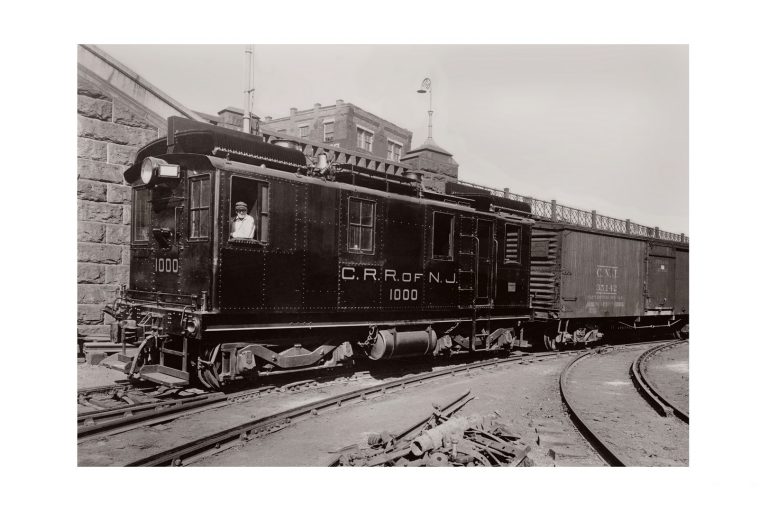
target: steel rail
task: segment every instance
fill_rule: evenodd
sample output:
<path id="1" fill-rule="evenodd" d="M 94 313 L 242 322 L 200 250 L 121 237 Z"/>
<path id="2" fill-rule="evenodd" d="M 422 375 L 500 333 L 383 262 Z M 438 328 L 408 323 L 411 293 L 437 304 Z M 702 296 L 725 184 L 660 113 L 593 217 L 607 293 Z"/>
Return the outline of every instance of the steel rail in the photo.
<path id="1" fill-rule="evenodd" d="M 562 352 L 514 356 L 503 359 L 493 359 L 439 370 L 425 374 L 411 376 L 330 397 L 247 422 L 157 453 L 129 463 L 125 466 L 179 466 L 187 464 L 235 446 L 242 445 L 250 439 L 284 428 L 293 423 L 330 410 L 336 410 L 341 407 L 365 401 L 372 397 L 384 395 L 388 392 L 399 390 L 443 377 L 473 370 L 518 362 L 537 361 L 556 358 L 562 355 L 572 354 L 577 351 Z"/>
<path id="2" fill-rule="evenodd" d="M 578 413 L 573 405 L 567 390 L 567 377 L 573 367 L 580 361 L 594 354 L 596 352 L 589 352 L 576 358 L 567 365 L 560 375 L 559 382 L 560 391 L 563 402 L 577 428 L 582 435 L 594 448 L 605 461 L 612 466 L 617 466 L 621 467 L 629 465 L 621 457 L 612 450 L 589 428 L 584 420 Z"/>
<path id="3" fill-rule="evenodd" d="M 179 398 L 170 400 L 151 403 L 146 403 L 83 414 L 78 416 L 78 443 L 98 435 L 106 435 L 124 431 L 129 427 L 134 428 L 140 425 L 146 425 L 170 420 L 177 416 L 176 414 L 226 401 L 227 397 L 222 393 L 213 393 L 191 397 Z"/>
<path id="4" fill-rule="evenodd" d="M 674 402 L 665 397 L 651 382 L 647 375 L 646 370 L 648 360 L 654 355 L 659 352 L 689 341 L 687 340 L 678 340 L 661 346 L 653 347 L 646 351 L 636 358 L 631 367 L 630 374 L 640 393 L 659 414 L 666 417 L 672 413 L 687 424 L 689 423 L 689 417 L 688 412 L 675 405 Z"/>
<path id="5" fill-rule="evenodd" d="M 177 404 L 183 402 L 190 402 L 202 399 L 212 395 L 221 395 L 221 392 L 211 392 L 185 397 L 177 397 L 129 404 L 125 403 L 115 407 L 108 407 L 102 410 L 82 412 L 77 416 L 79 426 L 87 424 L 92 424 L 98 421 L 107 421 L 111 419 L 130 415 L 147 410 L 158 409 L 162 407 Z"/>
<path id="6" fill-rule="evenodd" d="M 144 426 L 167 422 L 192 413 L 196 413 L 240 402 L 247 399 L 282 390 L 270 385 L 226 395 L 221 392 L 214 392 L 192 397 L 178 398 L 165 401 L 128 406 L 86 413 L 78 417 L 78 424 L 82 420 L 86 421 L 91 417 L 103 414 L 107 417 L 111 414 L 115 420 L 92 432 L 84 432 L 81 437 L 79 430 L 78 438 L 78 444 L 94 437 L 101 437 L 113 435 Z M 168 407 L 165 405 L 181 401 L 182 399 L 188 407 Z M 146 414 L 132 414 L 134 408 L 140 412 L 146 410 Z M 125 417 L 117 418 L 121 412 Z"/>

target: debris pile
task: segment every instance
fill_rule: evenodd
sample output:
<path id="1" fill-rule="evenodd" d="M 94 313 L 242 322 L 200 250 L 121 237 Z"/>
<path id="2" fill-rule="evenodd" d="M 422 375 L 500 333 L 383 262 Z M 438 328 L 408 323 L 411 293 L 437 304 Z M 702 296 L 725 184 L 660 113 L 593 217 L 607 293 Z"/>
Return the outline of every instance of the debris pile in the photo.
<path id="1" fill-rule="evenodd" d="M 520 436 L 513 433 L 508 425 L 498 420 L 498 413 L 484 416 L 476 415 L 465 417 L 458 416 L 451 418 L 436 409 L 424 427 L 414 436 L 406 437 L 394 436 L 386 432 L 369 435 L 367 447 L 354 446 L 344 450 L 336 464 L 340 466 L 426 466 L 430 467 L 483 466 L 527 466 L 533 464 L 527 456 L 530 448 L 520 441 Z"/>

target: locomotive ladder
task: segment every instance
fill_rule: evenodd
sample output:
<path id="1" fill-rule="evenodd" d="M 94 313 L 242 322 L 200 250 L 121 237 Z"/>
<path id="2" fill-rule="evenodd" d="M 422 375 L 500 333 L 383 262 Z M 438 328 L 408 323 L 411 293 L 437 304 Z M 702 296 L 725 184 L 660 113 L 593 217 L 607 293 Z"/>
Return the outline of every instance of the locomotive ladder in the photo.
<path id="1" fill-rule="evenodd" d="M 478 288 L 478 260 L 479 242 L 477 234 L 477 218 L 470 216 L 460 216 L 458 234 L 458 280 L 459 304 L 461 308 L 471 309 L 471 317 L 472 325 L 469 346 L 470 351 L 474 351 L 477 332 L 478 310 L 487 312 L 486 319 L 488 326 L 486 333 L 490 332 L 490 317 L 491 305 L 478 306 L 477 302 L 478 298 L 477 292 Z"/>

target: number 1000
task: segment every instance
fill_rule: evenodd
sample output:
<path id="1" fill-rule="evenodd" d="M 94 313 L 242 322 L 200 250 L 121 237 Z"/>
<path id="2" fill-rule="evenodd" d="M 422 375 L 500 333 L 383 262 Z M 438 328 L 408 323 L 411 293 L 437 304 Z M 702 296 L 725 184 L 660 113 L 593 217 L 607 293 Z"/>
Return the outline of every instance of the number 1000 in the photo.
<path id="1" fill-rule="evenodd" d="M 395 289 L 389 289 L 389 300 L 398 301 L 416 301 L 418 298 L 418 289 Z"/>

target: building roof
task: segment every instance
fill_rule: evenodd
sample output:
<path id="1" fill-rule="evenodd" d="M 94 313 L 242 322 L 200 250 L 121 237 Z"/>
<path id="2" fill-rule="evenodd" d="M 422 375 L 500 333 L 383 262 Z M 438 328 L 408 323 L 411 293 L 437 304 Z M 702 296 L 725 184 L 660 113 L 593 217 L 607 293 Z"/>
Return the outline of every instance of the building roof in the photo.
<path id="1" fill-rule="evenodd" d="M 453 155 L 435 143 L 433 139 L 430 137 L 420 146 L 409 151 L 408 154 L 416 153 L 416 152 L 428 150 L 446 155 L 450 157 Z"/>

